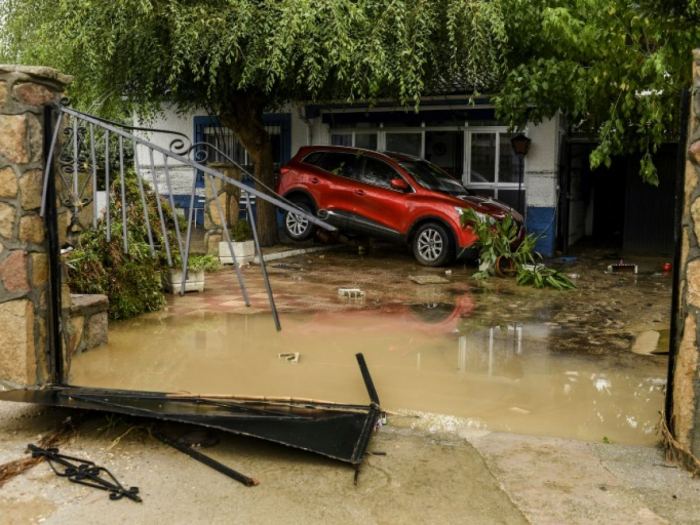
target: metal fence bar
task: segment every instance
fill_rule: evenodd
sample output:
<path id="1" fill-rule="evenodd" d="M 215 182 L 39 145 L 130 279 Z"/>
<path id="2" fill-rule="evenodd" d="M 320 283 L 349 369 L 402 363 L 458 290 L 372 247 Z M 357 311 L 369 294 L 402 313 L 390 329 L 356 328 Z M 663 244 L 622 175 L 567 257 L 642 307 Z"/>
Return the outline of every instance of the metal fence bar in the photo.
<path id="1" fill-rule="evenodd" d="M 73 174 L 74 178 L 73 183 L 73 189 L 72 202 L 74 210 L 74 215 L 78 213 L 77 205 L 79 197 L 78 188 L 78 158 L 79 154 L 78 149 L 78 119 L 74 117 L 73 126 Z"/>
<path id="2" fill-rule="evenodd" d="M 188 266 L 189 252 L 191 243 L 192 225 L 193 221 L 194 205 L 196 190 L 197 177 L 195 173 L 193 176 L 193 183 L 190 198 L 190 203 L 188 223 L 186 239 L 186 244 L 182 253 L 181 252 L 182 264 L 182 278 L 180 295 L 184 295 L 185 293 L 187 273 Z"/>
<path id="3" fill-rule="evenodd" d="M 157 208 L 161 224 L 161 229 L 164 241 L 167 259 L 169 268 L 173 266 L 169 243 L 169 239 L 167 233 L 166 222 L 163 214 L 161 202 L 161 198 L 159 193 L 154 164 L 153 150 L 149 147 L 150 170 L 151 168 L 152 182 L 156 200 Z M 177 220 L 176 215 L 174 220 Z M 174 209 L 172 213 L 175 213 Z"/>
<path id="4" fill-rule="evenodd" d="M 122 209 L 123 227 L 123 231 L 124 253 L 128 253 L 127 221 L 126 196 L 123 153 L 123 137 L 119 134 L 119 154 L 120 160 L 121 192 Z"/>
<path id="5" fill-rule="evenodd" d="M 51 140 L 45 160 L 46 164 L 44 176 L 41 207 L 39 216 L 44 217 L 46 210 L 46 204 L 48 184 L 50 179 L 49 174 L 54 168 L 53 160 L 55 147 L 57 140 L 63 117 L 63 113 L 59 112 Z M 49 120 L 52 116 L 52 111 L 48 110 L 45 113 L 45 118 Z M 50 127 L 51 122 L 46 120 L 45 125 L 46 130 Z M 54 181 L 55 184 L 55 177 L 53 177 Z"/>
<path id="6" fill-rule="evenodd" d="M 92 198 L 93 208 L 93 228 L 97 228 L 98 211 L 97 208 L 97 184 L 96 161 L 95 148 L 94 125 L 89 123 L 90 135 L 90 141 L 92 172 L 93 194 Z"/>
<path id="7" fill-rule="evenodd" d="M 174 218 L 175 227 L 179 253 L 182 253 L 183 247 L 177 212 L 174 200 L 170 177 L 168 166 L 168 157 L 163 154 L 164 169 L 164 173 L 168 189 L 169 197 L 171 208 Z"/>
<path id="8" fill-rule="evenodd" d="M 250 202 L 250 199 L 246 199 L 246 204 L 248 215 L 248 219 L 250 223 L 257 251 L 259 256 L 261 269 L 273 317 L 277 331 L 281 330 L 279 318 L 269 280 L 263 255 L 258 236 L 255 220 Z"/>
<path id="9" fill-rule="evenodd" d="M 144 214 L 145 221 L 147 229 L 147 235 L 150 247 L 152 258 L 156 259 L 156 253 L 153 238 L 150 220 L 141 173 L 141 167 L 138 158 L 138 151 L 136 145 L 134 145 L 134 160 L 136 173 L 136 177 L 138 181 L 140 196 Z"/>
<path id="10" fill-rule="evenodd" d="M 110 224 L 111 214 L 110 212 L 111 204 L 110 169 L 110 162 L 109 135 L 109 131 L 105 129 L 104 139 L 105 137 L 105 177 L 106 203 L 106 234 L 107 242 L 111 242 L 111 222 Z"/>
<path id="11" fill-rule="evenodd" d="M 222 210 L 219 201 L 218 193 L 215 186 L 213 177 L 207 176 L 211 186 L 216 206 L 224 232 L 225 239 L 229 250 L 231 254 L 234 268 L 236 272 L 246 306 L 250 306 L 250 302 L 246 287 L 244 283 L 243 279 L 237 259 L 233 249 L 233 246 L 227 224 Z"/>

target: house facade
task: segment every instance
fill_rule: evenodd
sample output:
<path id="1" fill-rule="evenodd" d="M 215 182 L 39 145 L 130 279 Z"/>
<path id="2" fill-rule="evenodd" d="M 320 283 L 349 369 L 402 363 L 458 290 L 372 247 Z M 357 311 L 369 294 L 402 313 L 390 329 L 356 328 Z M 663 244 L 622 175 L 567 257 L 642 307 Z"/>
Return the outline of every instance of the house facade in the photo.
<path id="1" fill-rule="evenodd" d="M 513 152 L 507 126 L 496 119 L 494 109 L 487 97 L 477 98 L 473 104 L 467 98 L 443 96 L 423 99 L 418 112 L 388 103 L 379 103 L 371 107 L 361 104 L 347 105 L 343 104 L 290 106 L 279 112 L 267 114 L 263 118 L 272 140 L 274 161 L 277 167 L 282 166 L 294 156 L 300 147 L 308 145 L 337 145 L 400 152 L 424 158 L 446 170 L 475 192 L 504 202 L 524 213 L 528 231 L 539 236 L 538 249 L 545 256 L 554 255 L 557 226 L 557 210 L 561 155 L 565 138 L 563 119 L 558 116 L 536 125 L 531 123 L 523 131 L 532 141 L 521 174 L 519 161 Z M 224 151 L 242 166 L 250 166 L 249 157 L 230 130 L 221 127 L 216 117 L 212 118 L 203 110 L 180 115 L 175 110 L 167 111 L 152 123 L 152 127 L 181 132 L 196 142 L 207 142 Z M 172 191 L 181 207 L 189 207 L 188 196 L 194 183 L 203 196 L 203 180 L 196 181 L 197 175 L 183 166 L 168 166 L 173 181 Z M 137 157 L 144 172 L 150 172 L 150 160 L 147 150 L 138 150 Z M 161 165 L 156 157 L 154 164 L 161 193 L 167 193 Z M 171 138 L 165 135 L 148 138 L 167 147 Z M 224 160 L 212 149 L 208 157 L 209 162 Z"/>

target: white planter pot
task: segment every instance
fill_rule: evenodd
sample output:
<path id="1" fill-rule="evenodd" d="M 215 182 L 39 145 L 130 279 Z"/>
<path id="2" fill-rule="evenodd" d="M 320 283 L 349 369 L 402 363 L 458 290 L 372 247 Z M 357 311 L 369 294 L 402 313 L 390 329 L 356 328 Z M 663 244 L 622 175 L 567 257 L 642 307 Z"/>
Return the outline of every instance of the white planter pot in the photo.
<path id="1" fill-rule="evenodd" d="M 188 270 L 186 283 L 185 286 L 185 291 L 193 291 L 204 292 L 204 281 L 205 275 L 204 270 Z M 182 277 L 182 271 L 180 270 L 171 269 L 167 275 L 167 279 L 164 275 L 163 285 L 166 292 L 175 293 L 179 293 L 181 289 Z"/>
<path id="2" fill-rule="evenodd" d="M 255 253 L 255 248 L 254 241 L 250 240 L 249 241 L 239 242 L 232 242 L 233 252 L 235 255 L 237 263 L 240 264 L 250 263 L 253 261 Z M 219 242 L 219 257 L 221 264 L 233 264 L 233 258 L 229 249 L 229 246 L 227 242 Z"/>

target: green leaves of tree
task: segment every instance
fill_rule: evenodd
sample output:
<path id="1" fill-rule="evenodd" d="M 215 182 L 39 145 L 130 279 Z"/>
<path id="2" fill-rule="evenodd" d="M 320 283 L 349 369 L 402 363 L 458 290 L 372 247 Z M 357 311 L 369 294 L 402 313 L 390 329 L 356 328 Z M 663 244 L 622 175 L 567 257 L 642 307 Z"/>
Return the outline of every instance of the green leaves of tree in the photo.
<path id="1" fill-rule="evenodd" d="M 500 0 L 274 0 L 115 0 L 105 1 L 8 0 L 0 5 L 0 15 L 5 22 L 0 47 L 6 61 L 49 65 L 76 76 L 71 90 L 85 107 L 99 100 L 104 111 L 119 103 L 124 95 L 141 109 L 175 101 L 181 108 L 206 106 L 216 110 L 232 96 L 254 92 L 272 107 L 294 100 L 342 100 L 392 98 L 404 103 L 415 103 L 427 88 L 456 84 L 476 86 L 485 79 L 495 79 L 503 73 L 506 36 Z"/>
<path id="2" fill-rule="evenodd" d="M 613 0 L 503 0 L 509 39 L 509 71 L 500 94 L 495 99 L 498 114 L 515 127 L 523 127 L 529 119 L 537 122 L 553 116 L 560 110 L 568 117 L 568 124 L 600 141 L 590 158 L 592 167 L 610 164 L 612 155 L 640 153 L 640 174 L 648 183 L 657 184 L 658 178 L 651 155 L 661 143 L 677 137 L 679 91 L 691 84 L 691 50 L 700 42 L 700 25 L 688 15 L 697 12 L 696 3 L 671 0 L 665 2 Z"/>

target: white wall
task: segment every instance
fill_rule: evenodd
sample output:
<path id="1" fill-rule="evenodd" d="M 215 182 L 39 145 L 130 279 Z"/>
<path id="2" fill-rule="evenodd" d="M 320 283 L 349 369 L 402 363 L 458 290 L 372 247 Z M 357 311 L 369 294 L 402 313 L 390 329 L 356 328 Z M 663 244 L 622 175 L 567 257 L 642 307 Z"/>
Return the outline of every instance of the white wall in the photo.
<path id="1" fill-rule="evenodd" d="M 527 134 L 532 141 L 525 163 L 526 197 L 527 206 L 542 207 L 556 207 L 558 194 L 559 124 L 559 117 L 557 116 L 536 125 L 528 125 Z"/>

